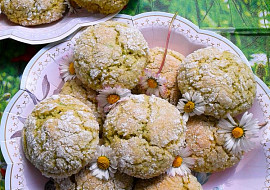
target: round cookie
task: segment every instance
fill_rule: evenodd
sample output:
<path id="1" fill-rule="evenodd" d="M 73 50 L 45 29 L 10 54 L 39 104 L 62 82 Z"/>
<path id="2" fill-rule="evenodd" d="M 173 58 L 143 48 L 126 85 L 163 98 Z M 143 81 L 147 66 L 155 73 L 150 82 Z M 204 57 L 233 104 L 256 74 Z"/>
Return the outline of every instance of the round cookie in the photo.
<path id="1" fill-rule="evenodd" d="M 70 176 L 78 172 L 92 160 L 94 153 L 99 142 L 99 126 L 90 108 L 75 98 L 67 95 L 53 95 L 53 96 L 44 100 L 38 104 L 36 106 L 32 112 L 28 117 L 23 128 L 23 148 L 26 158 L 47 177 L 62 178 Z"/>
<path id="2" fill-rule="evenodd" d="M 74 0 L 79 6 L 84 8 L 86 9 L 90 12 L 99 12 L 105 14 L 115 13 L 116 12 L 121 10 L 128 2 L 128 0 Z"/>
<path id="3" fill-rule="evenodd" d="M 234 154 L 226 150 L 224 146 L 225 142 L 225 137 L 217 132 L 218 128 L 216 126 L 218 122 L 217 120 L 211 117 L 203 116 L 195 116 L 188 119 L 187 123 L 186 140 L 187 145 L 190 149 L 192 153 L 191 157 L 195 159 L 195 163 L 192 170 L 199 172 L 203 172 L 210 173 L 224 170 L 227 168 L 231 167 L 239 162 L 242 157 Z"/>
<path id="4" fill-rule="evenodd" d="M 67 95 L 69 95 L 78 99 L 82 102 L 86 104 L 89 108 L 91 108 L 94 114 L 97 119 L 97 120 L 101 127 L 103 123 L 103 120 L 101 114 L 99 113 L 96 100 L 97 92 L 91 89 L 85 87 L 81 82 L 81 81 L 76 78 L 73 80 L 67 81 L 62 88 L 60 92 L 60 94 Z"/>
<path id="5" fill-rule="evenodd" d="M 135 187 L 134 190 L 202 190 L 202 186 L 201 185 L 193 175 L 183 176 L 178 175 L 174 176 L 169 176 L 165 174 L 162 175 L 151 179 L 144 180 L 140 179 L 136 181 Z"/>
<path id="6" fill-rule="evenodd" d="M 120 103 L 108 113 L 103 128 L 105 144 L 109 145 L 112 147 L 119 159 L 118 168 L 120 171 L 134 177 L 146 179 L 154 177 L 159 175 L 166 171 L 171 165 L 176 155 L 177 150 L 184 145 L 185 135 L 185 124 L 179 111 L 167 101 L 154 96 L 138 95 L 132 95 L 129 100 Z"/>
<path id="7" fill-rule="evenodd" d="M 165 84 L 167 88 L 167 97 L 166 99 L 171 103 L 175 105 L 177 104 L 180 94 L 180 92 L 177 85 L 177 76 L 179 68 L 184 58 L 185 57 L 181 54 L 175 51 L 171 50 L 168 49 L 165 61 L 165 64 L 160 74 L 163 77 L 165 77 L 167 82 Z M 146 69 L 154 73 L 157 73 L 161 65 L 164 53 L 164 48 L 156 47 L 150 50 L 149 56 L 149 60 L 147 64 Z M 141 93 L 145 93 L 145 90 L 138 88 L 140 94 Z"/>
<path id="8" fill-rule="evenodd" d="M 48 23 L 50 23 L 59 19 L 62 18 L 64 13 L 66 9 L 65 0 L 49 0 L 51 1 L 43 0 L 2 0 L 0 5 L 2 12 L 6 15 L 9 20 L 15 23 L 25 26 L 38 25 Z"/>
<path id="9" fill-rule="evenodd" d="M 184 63 L 180 65 L 178 77 L 178 87 L 182 93 L 193 91 L 200 92 L 205 102 L 205 115 L 209 115 L 218 118 L 224 118 L 228 113 L 235 116 L 248 109 L 252 106 L 256 91 L 256 83 L 252 71 L 241 59 L 241 58 L 227 51 L 222 51 L 215 48 L 203 48 L 205 49 L 200 49 L 192 53 L 185 58 Z"/>
<path id="10" fill-rule="evenodd" d="M 74 58 L 75 60 L 75 67 L 76 75 L 82 82 L 82 83 L 95 90 L 99 90 L 107 86 L 115 87 L 120 86 L 123 88 L 132 89 L 137 85 L 145 67 L 148 56 L 148 45 L 140 31 L 137 29 L 129 27 L 127 24 L 113 21 L 109 21 L 107 22 L 88 27 L 80 36 L 76 41 Z"/>
<path id="11" fill-rule="evenodd" d="M 97 178 L 92 175 L 90 170 L 86 168 L 82 170 L 77 174 L 71 177 L 63 179 L 57 179 L 55 180 L 55 184 L 56 190 L 131 190 L 133 186 L 133 179 L 132 177 L 122 173 L 118 172 L 115 173 L 113 178 L 111 178 L 107 181 L 105 180 L 101 180 Z"/>

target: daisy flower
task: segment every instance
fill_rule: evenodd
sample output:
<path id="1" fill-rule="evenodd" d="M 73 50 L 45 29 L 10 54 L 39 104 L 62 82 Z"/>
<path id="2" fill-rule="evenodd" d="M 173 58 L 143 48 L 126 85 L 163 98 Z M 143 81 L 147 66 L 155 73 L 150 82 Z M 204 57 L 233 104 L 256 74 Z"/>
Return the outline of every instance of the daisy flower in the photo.
<path id="1" fill-rule="evenodd" d="M 145 72 L 145 76 L 141 77 L 140 79 L 140 83 L 139 83 L 142 88 L 142 89 L 146 90 L 146 94 L 149 95 L 154 95 L 158 97 L 162 97 L 164 98 L 166 97 L 166 93 L 167 89 L 165 85 L 166 81 L 166 79 L 165 78 L 160 76 L 160 74 L 156 74 L 146 69 Z"/>
<path id="2" fill-rule="evenodd" d="M 106 87 L 102 90 L 100 91 L 98 96 L 95 98 L 97 99 L 99 108 L 103 109 L 105 113 L 110 112 L 108 111 L 117 105 L 115 104 L 125 100 L 131 95 L 131 91 L 128 89 L 124 89 L 118 86 L 119 87 L 110 88 L 112 87 Z"/>
<path id="3" fill-rule="evenodd" d="M 252 149 L 254 144 L 250 139 L 256 137 L 257 137 L 257 133 L 259 130 L 258 122 L 256 119 L 252 121 L 253 114 L 251 113 L 245 112 L 241 119 L 239 123 L 235 122 L 233 118 L 232 118 L 230 114 L 227 115 L 228 119 L 221 119 L 218 124 L 219 128 L 218 133 L 224 134 L 225 139 L 226 143 L 225 144 L 225 148 L 235 154 L 238 154 L 242 152 L 246 152 Z"/>
<path id="4" fill-rule="evenodd" d="M 102 146 L 98 146 L 93 160 L 90 165 L 90 168 L 89 168 L 92 173 L 92 175 L 98 177 L 96 178 L 107 180 L 111 177 L 113 177 L 117 169 L 117 158 L 114 153 L 112 149 L 109 147 L 105 147 L 103 144 Z"/>
<path id="5" fill-rule="evenodd" d="M 74 64 L 73 60 L 73 56 L 72 54 L 68 54 L 64 56 L 59 64 L 59 68 L 61 77 L 63 78 L 65 82 L 69 80 L 71 80 L 75 78 L 76 77 L 75 72 Z"/>
<path id="6" fill-rule="evenodd" d="M 170 176 L 174 176 L 177 174 L 181 176 L 185 176 L 191 173 L 191 172 L 190 168 L 194 165 L 195 161 L 195 159 L 191 157 L 189 157 L 191 154 L 191 152 L 189 148 L 187 147 L 185 148 L 181 148 L 178 153 L 178 156 L 176 156 L 172 164 L 172 167 L 167 170 L 166 173 Z"/>
<path id="7" fill-rule="evenodd" d="M 203 114 L 205 110 L 205 106 L 204 99 L 199 92 L 194 92 L 196 93 L 190 92 L 191 93 L 186 92 L 183 96 L 183 98 L 179 100 L 177 107 L 181 113 L 184 113 L 183 118 L 186 121 L 188 121 L 189 116 L 199 115 Z"/>

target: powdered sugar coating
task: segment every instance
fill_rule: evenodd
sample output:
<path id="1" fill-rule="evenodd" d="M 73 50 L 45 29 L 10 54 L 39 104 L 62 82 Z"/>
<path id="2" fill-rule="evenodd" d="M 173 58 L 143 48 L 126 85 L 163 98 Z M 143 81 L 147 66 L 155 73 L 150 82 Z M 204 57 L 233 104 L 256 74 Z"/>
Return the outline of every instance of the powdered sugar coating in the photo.
<path id="1" fill-rule="evenodd" d="M 93 12 L 99 12 L 105 14 L 107 14 L 114 13 L 121 10 L 128 2 L 128 0 L 74 0 L 78 5 L 82 7 L 87 9 L 88 11 Z"/>
<path id="2" fill-rule="evenodd" d="M 71 175 L 73 176 L 66 178 L 54 179 L 54 184 L 55 190 L 76 190 L 75 175 Z"/>
<path id="3" fill-rule="evenodd" d="M 64 4 L 65 0 L 49 0 L 51 1 L 45 0 L 2 0 L 1 4 L 0 5 L 2 12 L 7 16 L 9 20 L 15 23 L 26 26 L 43 24 L 48 23 L 50 23 L 59 19 L 62 18 L 64 13 L 66 9 L 66 5 Z"/>
<path id="4" fill-rule="evenodd" d="M 129 100 L 120 103 L 120 104 L 110 111 L 106 118 L 103 130 L 104 132 L 105 144 L 110 145 L 119 157 L 119 163 L 118 168 L 120 171 L 132 176 L 145 179 L 157 176 L 166 171 L 171 165 L 174 159 L 175 153 L 184 143 L 185 137 L 185 125 L 179 111 L 172 105 L 165 100 L 154 96 L 138 95 L 132 95 Z"/>
<path id="5" fill-rule="evenodd" d="M 82 81 L 82 83 L 95 90 L 101 89 L 106 86 L 114 87 L 119 85 L 125 88 L 131 89 L 137 85 L 140 77 L 145 67 L 148 55 L 148 45 L 140 31 L 137 29 L 130 27 L 124 23 L 112 21 L 107 22 L 88 27 L 80 36 L 76 42 L 74 58 L 75 58 L 75 68 L 77 77 Z"/>
<path id="6" fill-rule="evenodd" d="M 202 190 L 202 186 L 201 185 L 193 175 L 184 176 L 184 177 L 177 175 L 173 177 L 172 177 L 165 174 L 162 175 L 151 179 L 145 180 L 140 179 L 136 181 L 135 187 L 134 190 Z"/>
<path id="7" fill-rule="evenodd" d="M 227 113 L 230 113 L 233 117 L 250 108 L 255 97 L 256 89 L 256 83 L 252 71 L 239 57 L 227 51 L 222 51 L 215 48 L 204 48 L 196 51 L 187 56 L 184 61 L 184 64 L 181 64 L 178 76 L 178 86 L 182 94 L 191 91 L 197 91 L 201 93 L 204 98 L 206 104 L 205 107 L 205 114 L 219 118 L 225 117 Z"/>
<path id="8" fill-rule="evenodd" d="M 62 88 L 60 94 L 69 95 L 78 99 L 82 102 L 86 104 L 93 112 L 100 126 L 102 126 L 103 122 L 102 116 L 101 115 L 98 110 L 96 98 L 97 94 L 97 92 L 84 86 L 81 82 L 81 81 L 76 78 L 73 80 L 67 81 Z"/>
<path id="9" fill-rule="evenodd" d="M 23 147 L 26 158 L 47 177 L 62 178 L 70 176 L 76 173 L 91 161 L 99 141 L 98 131 L 99 127 L 94 115 L 91 110 L 84 104 L 78 100 L 68 95 L 55 95 L 46 99 L 38 104 L 26 120 L 23 130 Z"/>
<path id="10" fill-rule="evenodd" d="M 166 54 L 165 64 L 160 74 L 161 76 L 166 78 L 166 82 L 165 85 L 167 88 L 167 94 L 166 92 L 167 97 L 166 100 L 175 105 L 177 104 L 180 94 L 180 92 L 177 85 L 177 76 L 179 68 L 184 58 L 185 57 L 181 54 L 175 51 L 171 50 L 168 49 L 167 56 Z M 151 71 L 152 72 L 157 73 L 161 65 L 164 53 L 164 48 L 156 47 L 150 50 L 149 56 L 149 60 L 147 64 L 146 69 Z M 140 94 L 141 93 L 146 93 L 140 88 L 138 88 Z"/>
<path id="11" fill-rule="evenodd" d="M 192 154 L 191 157 L 195 159 L 195 164 L 193 170 L 197 172 L 203 172 L 210 173 L 224 170 L 227 168 L 231 167 L 239 162 L 242 157 L 234 154 L 226 150 L 224 146 L 225 142 L 225 139 L 223 135 L 217 133 L 218 128 L 215 125 L 219 122 L 215 119 L 210 117 L 202 116 L 194 116 L 189 119 L 187 123 L 187 127 L 186 138 L 187 145 L 191 150 Z"/>
<path id="12" fill-rule="evenodd" d="M 113 178 L 111 178 L 107 181 L 105 180 L 101 180 L 93 176 L 88 168 L 87 167 L 83 169 L 71 179 L 71 177 L 63 179 L 57 180 L 55 182 L 56 190 L 131 190 L 133 185 L 133 179 L 132 177 L 122 173 L 118 172 L 115 173 Z"/>

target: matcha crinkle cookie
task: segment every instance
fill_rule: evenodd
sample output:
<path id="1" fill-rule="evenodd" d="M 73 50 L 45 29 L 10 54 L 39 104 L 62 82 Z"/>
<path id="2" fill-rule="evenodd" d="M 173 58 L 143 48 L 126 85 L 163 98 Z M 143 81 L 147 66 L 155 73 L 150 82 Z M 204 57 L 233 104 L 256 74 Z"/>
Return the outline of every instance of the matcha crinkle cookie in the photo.
<path id="1" fill-rule="evenodd" d="M 91 12 L 99 12 L 105 14 L 115 13 L 116 12 L 121 10 L 128 2 L 128 0 L 74 0 L 79 6 L 84 8 Z"/>
<path id="2" fill-rule="evenodd" d="M 63 179 L 57 179 L 55 180 L 55 184 L 56 190 L 131 190 L 133 186 L 133 177 L 127 175 L 119 172 L 116 172 L 113 177 L 108 180 L 103 180 L 99 179 L 91 174 L 91 172 L 87 167 L 83 169 L 78 173 L 71 177 Z"/>
<path id="3" fill-rule="evenodd" d="M 256 83 L 251 69 L 236 55 L 227 51 L 223 51 L 215 48 L 204 48 L 196 51 L 187 56 L 184 61 L 184 64 L 181 64 L 178 76 L 178 87 L 182 93 L 193 91 L 200 92 L 205 102 L 205 114 L 219 118 L 224 118 L 228 114 L 235 116 L 250 108 L 254 100 L 256 91 Z"/>
<path id="4" fill-rule="evenodd" d="M 154 177 L 159 175 L 166 171 L 171 165 L 178 149 L 184 145 L 185 137 L 185 132 L 186 126 L 179 111 L 167 101 L 154 96 L 138 95 L 132 95 L 129 100 L 122 102 L 110 111 L 107 116 L 103 128 L 105 144 L 112 147 L 119 159 L 118 168 L 120 171 L 134 177 L 146 179 Z"/>
<path id="5" fill-rule="evenodd" d="M 217 125 L 218 121 L 213 117 L 201 116 L 193 116 L 188 120 L 187 125 L 186 139 L 187 145 L 190 149 L 192 153 L 191 157 L 195 159 L 195 163 L 192 169 L 197 172 L 203 172 L 210 173 L 225 170 L 225 169 L 233 166 L 239 162 L 241 158 L 241 155 L 235 155 L 231 152 L 225 149 L 225 137 L 221 134 L 217 133 L 218 128 Z"/>
<path id="6" fill-rule="evenodd" d="M 109 21 L 104 23 L 88 27 L 79 37 L 76 41 L 74 58 L 75 60 L 75 67 L 76 75 L 82 82 L 82 83 L 95 90 L 99 90 L 107 86 L 115 87 L 116 86 L 120 86 L 123 88 L 132 89 L 137 85 L 144 69 L 148 58 L 148 45 L 143 36 L 139 30 L 128 26 L 127 24 L 113 21 Z"/>
<path id="7" fill-rule="evenodd" d="M 96 100 L 97 92 L 91 89 L 85 87 L 81 82 L 81 81 L 76 78 L 75 79 L 65 82 L 64 86 L 62 88 L 60 93 L 64 95 L 69 95 L 78 99 L 82 102 L 86 104 L 93 112 L 93 113 L 97 119 L 97 120 L 101 127 L 103 121 L 102 117 L 98 109 Z"/>
<path id="8" fill-rule="evenodd" d="M 177 85 L 177 76 L 179 68 L 184 58 L 185 57 L 181 54 L 175 51 L 171 50 L 168 49 L 168 51 L 166 57 L 165 64 L 160 74 L 163 77 L 165 77 L 166 81 L 165 85 L 167 89 L 166 93 L 166 97 L 163 97 L 166 99 L 171 103 L 175 105 L 177 104 L 180 94 L 180 92 Z M 154 73 L 157 73 L 161 65 L 164 53 L 164 48 L 156 47 L 152 49 L 150 49 L 149 57 L 149 61 L 147 63 L 146 69 Z M 139 92 L 142 93 L 146 93 L 144 92 L 146 91 L 141 88 L 139 88 Z"/>
<path id="9" fill-rule="evenodd" d="M 62 178 L 67 177 L 79 172 L 80 170 L 90 162 L 94 155 L 94 153 L 99 142 L 99 126 L 90 108 L 78 100 L 68 95 L 53 95 L 52 97 L 48 98 L 36 105 L 34 109 L 27 119 L 24 126 L 22 139 L 24 152 L 27 159 L 47 177 Z"/>
<path id="10" fill-rule="evenodd" d="M 26 26 L 34 25 L 38 25 L 48 23 L 50 23 L 59 19 L 62 18 L 64 13 L 66 9 L 65 0 L 49 0 L 51 1 L 45 0 L 2 0 L 0 5 L 2 12 L 6 15 L 9 20 L 15 23 Z"/>
<path id="11" fill-rule="evenodd" d="M 162 175 L 154 178 L 153 178 L 145 180 L 141 179 L 137 180 L 135 186 L 134 190 L 203 190 L 201 185 L 193 175 L 182 176 L 178 175 L 174 176 L 169 176 L 165 174 Z"/>

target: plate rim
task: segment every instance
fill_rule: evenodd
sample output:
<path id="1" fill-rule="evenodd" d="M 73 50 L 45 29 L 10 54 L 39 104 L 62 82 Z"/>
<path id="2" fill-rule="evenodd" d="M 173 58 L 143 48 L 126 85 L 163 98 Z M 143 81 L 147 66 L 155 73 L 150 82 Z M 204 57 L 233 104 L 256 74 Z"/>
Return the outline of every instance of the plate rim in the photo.
<path id="1" fill-rule="evenodd" d="M 33 40 L 29 38 L 22 38 L 24 37 L 14 35 L 13 32 L 15 29 L 11 28 L 10 30 L 11 32 L 7 34 L 0 36 L 0 40 L 6 39 L 10 39 L 32 45 L 38 45 L 56 42 L 62 40 L 70 35 L 75 32 L 79 30 L 83 27 L 97 24 L 101 22 L 104 22 L 111 19 L 119 13 L 121 11 L 118 11 L 118 12 L 106 15 L 104 18 L 91 22 L 85 22 L 77 23 L 66 32 L 59 35 L 55 37 L 50 38 L 41 40 Z M 21 25 L 17 25 L 13 27 L 20 26 Z M 58 22 L 57 20 L 56 22 Z"/>
<path id="2" fill-rule="evenodd" d="M 192 28 L 198 33 L 200 34 L 204 34 L 213 36 L 218 39 L 225 42 L 231 47 L 235 50 L 242 60 L 250 67 L 251 67 L 249 62 L 246 57 L 240 49 L 228 39 L 212 31 L 201 29 L 196 25 L 187 19 L 177 15 L 176 19 L 177 19 L 187 24 Z M 28 63 L 22 75 L 22 78 L 21 82 L 20 87 L 22 90 L 25 85 L 26 80 L 22 80 L 25 78 L 27 78 L 29 70 L 41 54 L 45 52 L 46 50 L 51 48 L 63 42 L 72 39 L 81 29 L 82 31 L 84 27 L 82 27 L 75 32 L 71 35 L 59 41 L 49 44 L 40 50 Z M 163 16 L 172 18 L 175 14 L 164 12 L 155 11 L 151 12 L 147 12 L 132 16 L 125 14 L 119 14 L 115 15 L 112 19 L 118 18 L 121 19 L 127 19 L 131 21 L 133 26 L 134 26 L 134 21 L 138 19 L 140 19 L 144 17 L 155 16 Z"/>
<path id="3" fill-rule="evenodd" d="M 4 157 L 6 161 L 10 162 L 7 166 L 7 173 L 6 177 L 9 173 L 10 176 L 10 171 L 14 163 L 12 163 L 7 155 L 7 151 L 5 146 L 4 145 L 4 129 L 5 125 L 4 124 L 10 112 L 9 112 L 11 108 L 14 104 L 18 98 L 24 91 L 26 85 L 26 81 L 31 68 L 35 63 L 41 55 L 49 49 L 54 47 L 55 46 L 67 41 L 71 41 L 73 38 L 79 31 L 77 31 L 63 40 L 50 44 L 41 49 L 30 61 L 25 68 L 24 72 L 23 72 L 20 85 L 20 89 L 19 90 L 12 98 L 5 109 L 1 120 L 0 139 L 1 145 L 1 149 Z M 241 50 L 229 40 L 211 31 L 199 29 L 200 28 L 188 20 L 180 16 L 177 16 L 177 19 L 189 24 L 189 26 L 195 30 L 199 33 L 205 34 L 209 34 L 223 41 L 226 41 L 233 49 L 239 53 L 239 55 L 243 56 L 244 58 L 245 63 L 250 67 L 250 65 L 248 61 Z M 168 16 L 172 17 L 174 15 L 170 13 L 158 12 L 147 12 L 149 13 L 144 13 L 134 16 L 132 16 L 121 14 L 116 15 L 114 18 L 122 18 L 131 20 L 133 22 L 137 19 L 139 19 L 146 16 L 164 16 L 164 14 L 167 18 Z M 270 98 L 270 90 L 267 86 L 260 78 L 255 75 L 254 75 L 257 83 L 265 90 L 267 96 Z M 5 177 L 5 185 L 7 189 L 10 187 L 10 178 Z"/>

